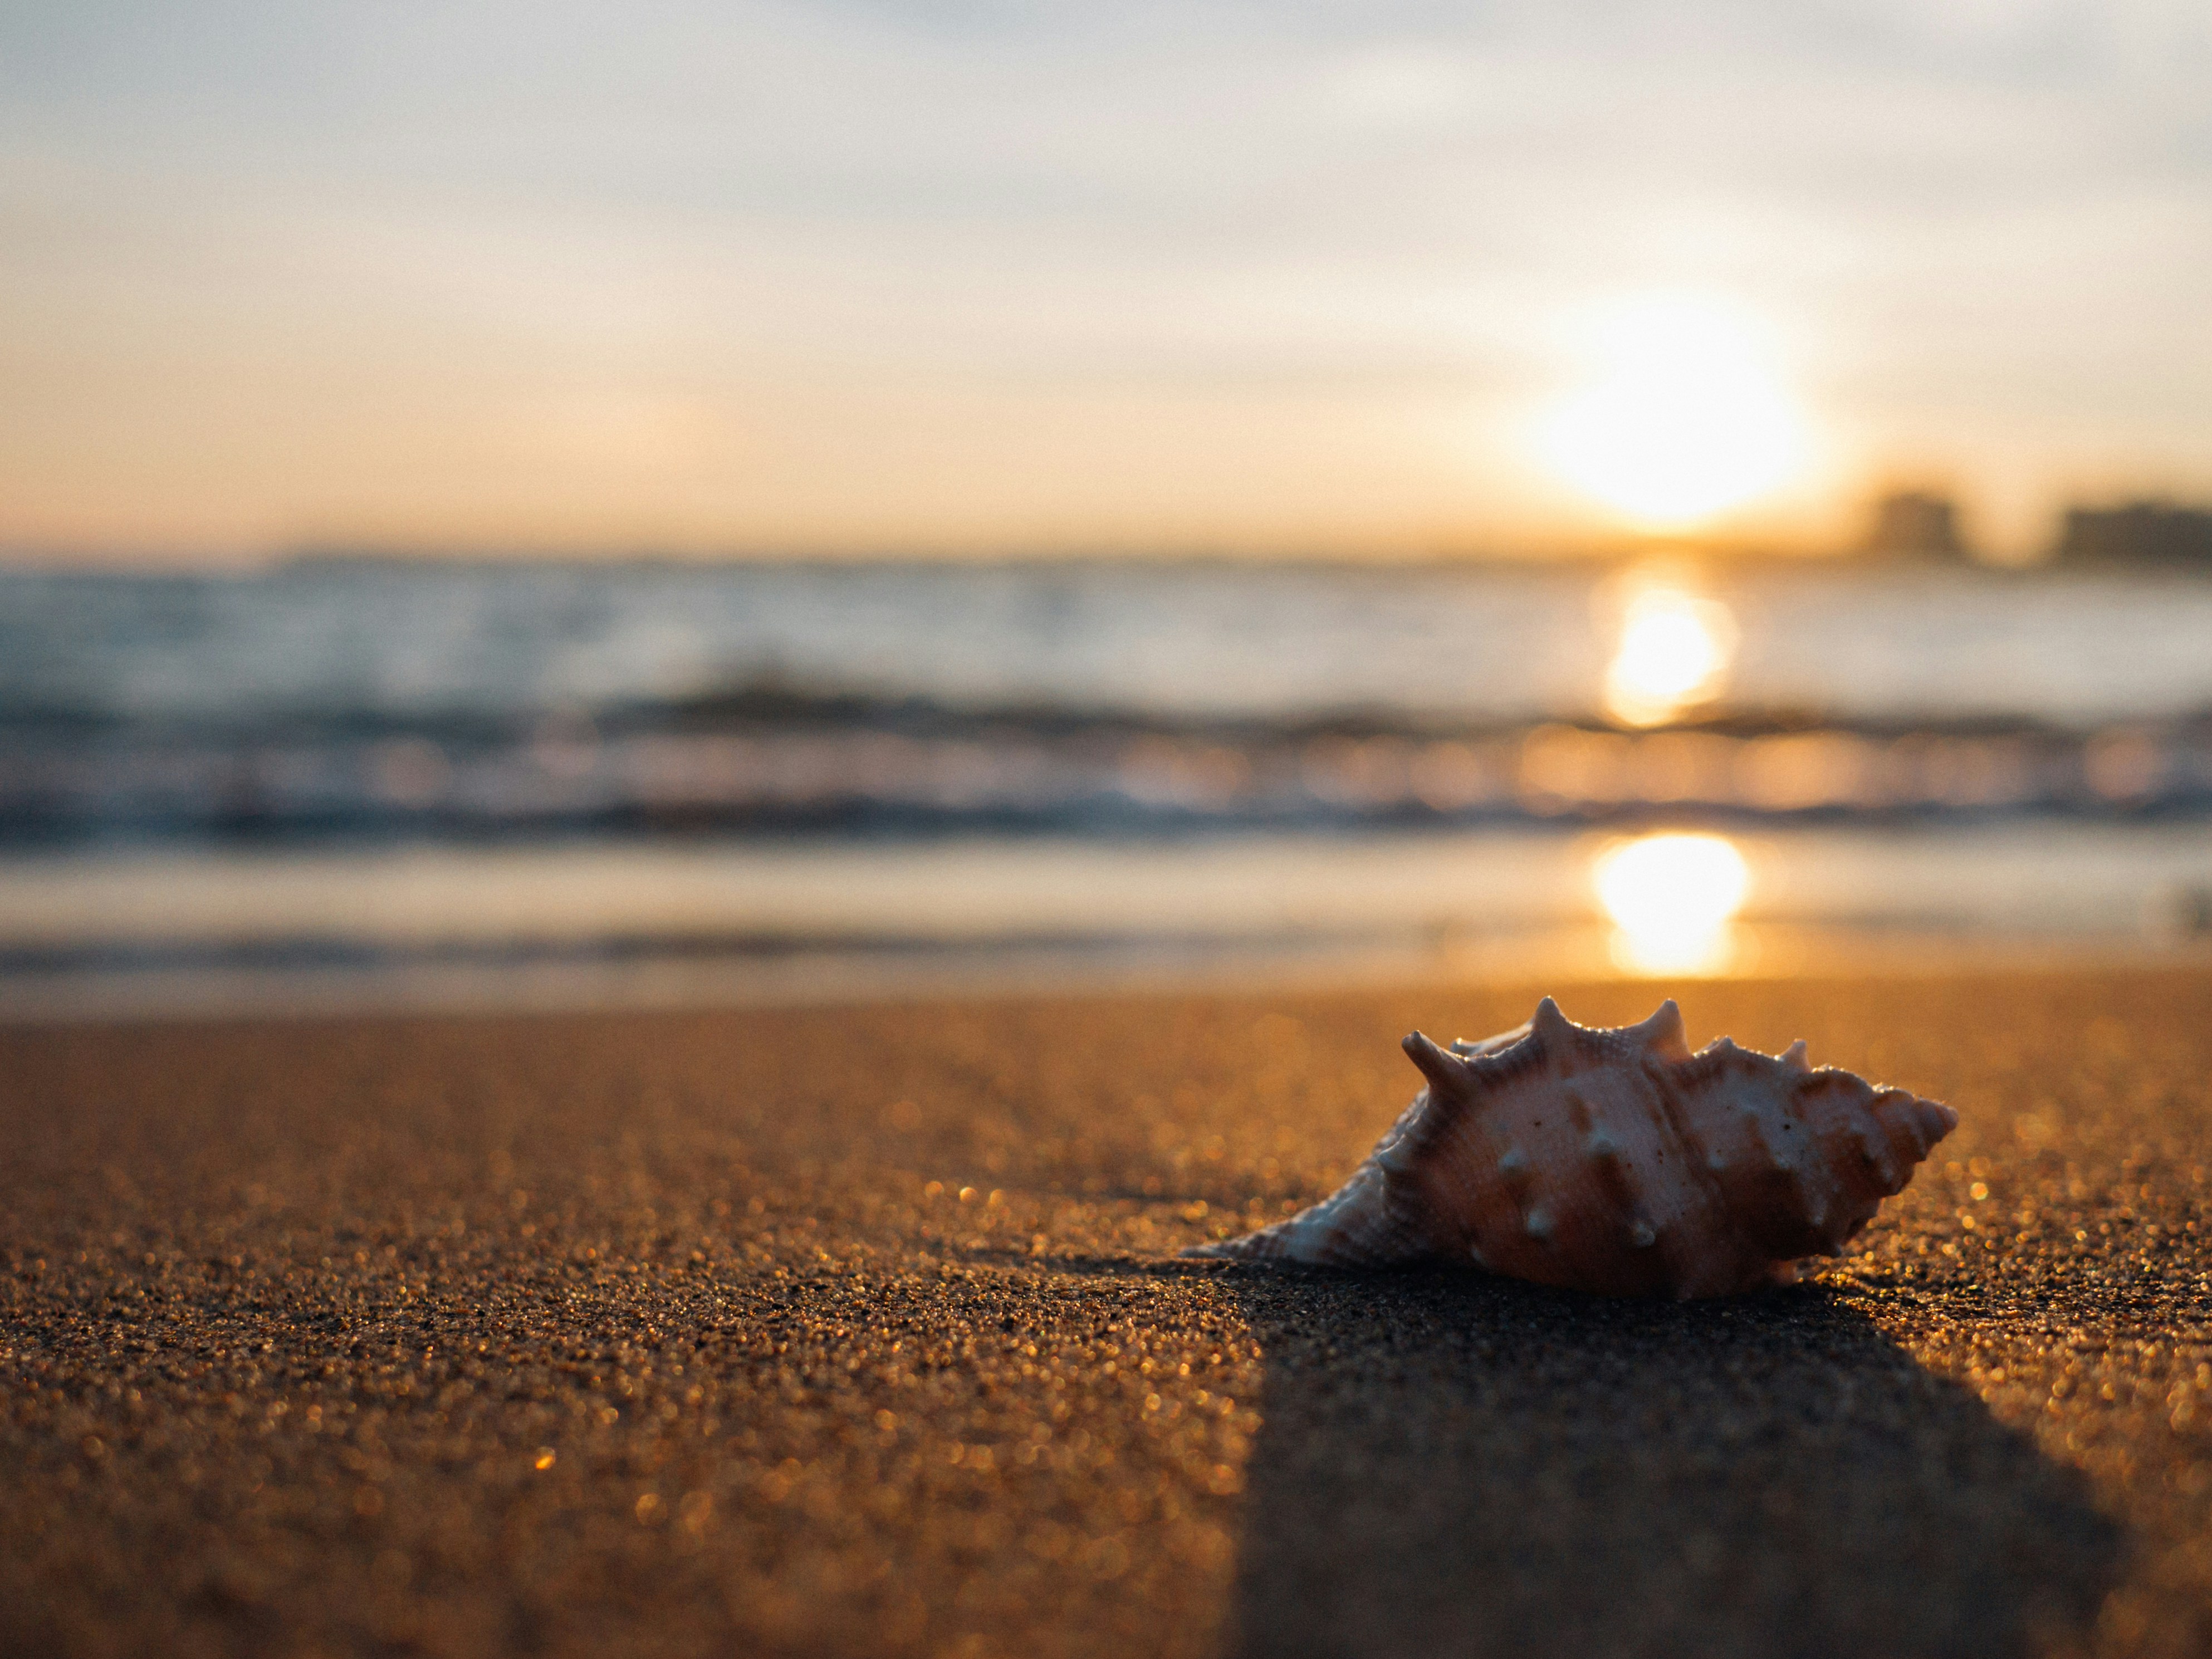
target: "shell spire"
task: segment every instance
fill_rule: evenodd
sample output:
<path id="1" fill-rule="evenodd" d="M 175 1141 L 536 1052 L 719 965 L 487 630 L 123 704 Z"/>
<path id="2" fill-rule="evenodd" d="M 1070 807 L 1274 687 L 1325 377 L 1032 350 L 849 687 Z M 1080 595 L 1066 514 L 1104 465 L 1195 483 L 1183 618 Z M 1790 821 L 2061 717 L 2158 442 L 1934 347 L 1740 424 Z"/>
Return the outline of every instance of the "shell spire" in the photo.
<path id="1" fill-rule="evenodd" d="M 1672 1000 L 1639 1024 L 1615 1029 L 1579 1028 L 1547 996 L 1528 1024 L 1492 1038 L 1440 1048 L 1417 1030 L 1402 1045 L 1428 1084 L 1339 1191 L 1297 1215 L 1248 1236 L 1185 1251 L 1190 1255 L 1359 1268 L 1445 1259 L 1540 1283 L 1608 1294 L 1718 1295 L 1795 1279 L 1803 1257 L 1838 1254 L 1958 1121 L 1952 1109 L 1900 1089 L 1877 1088 L 1838 1068 L 1812 1068 L 1802 1038 L 1779 1058 L 1741 1048 L 1724 1037 L 1693 1054 Z"/>

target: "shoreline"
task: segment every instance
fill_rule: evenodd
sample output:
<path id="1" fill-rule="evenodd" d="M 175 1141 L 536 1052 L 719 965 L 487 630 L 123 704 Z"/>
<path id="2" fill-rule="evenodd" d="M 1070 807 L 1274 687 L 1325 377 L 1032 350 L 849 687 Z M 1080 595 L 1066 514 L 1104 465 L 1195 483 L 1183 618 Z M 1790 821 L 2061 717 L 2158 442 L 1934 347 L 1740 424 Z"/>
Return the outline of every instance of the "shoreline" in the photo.
<path id="1" fill-rule="evenodd" d="M 804 941 L 754 951 L 607 949 L 353 962 L 314 959 L 107 965 L 0 972 L 0 1029 L 265 1018 L 303 1020 L 450 1013 L 457 1017 L 730 1009 L 761 1010 L 1064 998 L 1310 994 L 1449 985 L 1472 989 L 1540 983 L 1596 987 L 1875 976 L 1908 978 L 2212 969 L 2212 940 L 2055 933 L 1976 938 L 1923 930 L 1737 926 L 1723 963 L 1694 973 L 1666 974 L 1620 963 L 1614 933 L 1595 925 L 1459 939 L 1421 928 L 1391 936 L 1091 939 L 1011 944 L 903 941 L 876 948 Z"/>

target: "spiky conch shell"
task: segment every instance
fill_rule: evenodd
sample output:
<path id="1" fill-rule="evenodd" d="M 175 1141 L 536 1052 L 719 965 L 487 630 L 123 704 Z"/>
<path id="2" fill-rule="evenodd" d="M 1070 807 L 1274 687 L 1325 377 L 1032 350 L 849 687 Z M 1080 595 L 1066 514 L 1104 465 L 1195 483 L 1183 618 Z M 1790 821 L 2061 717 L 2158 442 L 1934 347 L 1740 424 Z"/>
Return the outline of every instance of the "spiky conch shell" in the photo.
<path id="1" fill-rule="evenodd" d="M 1641 1024 L 1613 1030 L 1577 1027 L 1547 997 L 1527 1026 L 1445 1052 L 1416 1031 L 1402 1045 L 1429 1084 L 1340 1191 L 1293 1217 L 1250 1235 L 1185 1251 L 1186 1255 L 1367 1269 L 1434 1260 L 1462 1261 L 1504 1276 L 1599 1293 L 1703 1297 L 1795 1281 L 1804 1257 L 1838 1254 L 1958 1121 L 1949 1107 L 1832 1068 L 1811 1069 L 1802 1040 L 1779 1058 L 1739 1048 L 1725 1037 L 1692 1054 L 1672 1000 Z"/>

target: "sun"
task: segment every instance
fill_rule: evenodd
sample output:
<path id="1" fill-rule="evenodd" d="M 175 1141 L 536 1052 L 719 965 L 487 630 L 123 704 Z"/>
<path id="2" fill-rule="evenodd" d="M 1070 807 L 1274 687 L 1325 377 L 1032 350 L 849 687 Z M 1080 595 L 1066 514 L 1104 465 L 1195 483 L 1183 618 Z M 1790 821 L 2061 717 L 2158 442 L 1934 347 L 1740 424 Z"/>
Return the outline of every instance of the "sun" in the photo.
<path id="1" fill-rule="evenodd" d="M 1645 530 L 1682 530 L 1792 482 L 1808 463 L 1809 447 L 1805 424 L 1757 325 L 1720 301 L 1697 295 L 1647 295 L 1607 308 L 1588 325 L 1583 349 L 1589 366 L 1585 380 L 1539 422 L 1536 449 L 1546 464 L 1569 484 Z"/>

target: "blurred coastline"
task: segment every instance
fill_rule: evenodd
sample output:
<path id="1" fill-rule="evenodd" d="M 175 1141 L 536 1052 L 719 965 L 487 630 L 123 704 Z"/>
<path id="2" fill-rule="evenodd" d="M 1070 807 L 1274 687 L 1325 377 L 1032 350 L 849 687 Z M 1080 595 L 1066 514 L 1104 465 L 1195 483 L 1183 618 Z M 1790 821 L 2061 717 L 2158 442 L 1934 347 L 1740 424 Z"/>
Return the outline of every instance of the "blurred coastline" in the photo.
<path id="1" fill-rule="evenodd" d="M 1287 972 L 1328 963 L 1518 968 L 1540 954 L 1612 971 L 1592 871 L 1621 842 L 1688 833 L 1725 842 L 1744 873 L 1678 971 L 1771 971 L 1802 957 L 1755 939 L 2191 951 L 2212 929 L 2212 580 L 2145 569 L 1997 572 L 1928 562 L 1356 566 L 1037 562 L 970 565 L 446 563 L 352 557 L 226 575 L 0 572 L 0 990 L 23 1009 L 97 1008 L 229 982 L 246 1006 L 312 983 L 382 995 L 464 970 L 479 988 L 568 981 L 588 1000 L 659 973 L 757 996 L 1013 976 Z"/>

